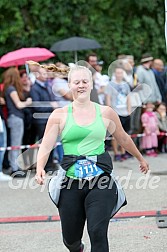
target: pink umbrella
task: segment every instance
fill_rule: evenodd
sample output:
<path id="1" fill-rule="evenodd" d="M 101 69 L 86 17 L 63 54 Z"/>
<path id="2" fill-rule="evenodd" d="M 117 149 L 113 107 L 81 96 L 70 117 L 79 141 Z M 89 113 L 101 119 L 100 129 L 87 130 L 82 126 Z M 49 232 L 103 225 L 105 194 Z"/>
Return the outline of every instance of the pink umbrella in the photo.
<path id="1" fill-rule="evenodd" d="M 17 66 L 23 65 L 29 60 L 33 60 L 38 62 L 40 61 L 44 61 L 50 58 L 55 56 L 55 54 L 54 54 L 47 49 L 45 48 L 40 48 L 37 47 L 33 48 L 21 48 L 21 49 L 10 52 L 1 57 L 0 62 L 0 67 L 4 67 Z"/>

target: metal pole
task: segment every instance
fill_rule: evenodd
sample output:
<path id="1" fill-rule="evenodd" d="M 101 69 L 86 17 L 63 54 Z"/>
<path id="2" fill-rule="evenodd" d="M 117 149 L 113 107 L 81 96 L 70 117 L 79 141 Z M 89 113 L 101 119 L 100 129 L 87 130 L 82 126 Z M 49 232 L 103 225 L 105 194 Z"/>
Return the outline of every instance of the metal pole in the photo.
<path id="1" fill-rule="evenodd" d="M 74 51 L 75 64 L 76 62 L 77 64 L 78 59 L 77 55 L 77 51 Z"/>

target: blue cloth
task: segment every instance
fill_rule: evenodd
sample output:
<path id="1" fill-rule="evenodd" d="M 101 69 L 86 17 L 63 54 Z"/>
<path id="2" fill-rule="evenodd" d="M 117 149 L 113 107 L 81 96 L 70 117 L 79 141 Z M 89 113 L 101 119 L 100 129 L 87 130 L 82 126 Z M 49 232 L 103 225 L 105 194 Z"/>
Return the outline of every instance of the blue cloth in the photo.
<path id="1" fill-rule="evenodd" d="M 48 89 L 45 84 L 45 83 L 38 82 L 38 80 L 37 79 L 31 89 L 30 94 L 31 97 L 33 102 L 40 102 L 39 105 L 32 108 L 32 113 L 51 113 L 53 111 L 53 107 L 50 105 L 50 101 L 54 101 L 53 100 Z M 33 118 L 33 121 L 38 124 L 46 124 L 47 120 L 47 118 L 42 118 L 37 119 Z M 41 103 L 44 102 L 44 104 Z"/>
<path id="2" fill-rule="evenodd" d="M 154 73 L 155 74 L 159 76 L 162 75 L 160 74 L 162 73 L 157 70 L 153 68 L 152 69 Z"/>

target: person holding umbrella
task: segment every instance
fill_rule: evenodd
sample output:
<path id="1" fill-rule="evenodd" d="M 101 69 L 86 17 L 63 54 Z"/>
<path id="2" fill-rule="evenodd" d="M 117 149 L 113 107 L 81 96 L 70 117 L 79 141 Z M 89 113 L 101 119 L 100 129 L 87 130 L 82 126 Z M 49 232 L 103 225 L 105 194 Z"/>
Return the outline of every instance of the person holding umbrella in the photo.
<path id="1" fill-rule="evenodd" d="M 48 120 L 43 139 L 38 152 L 37 163 L 36 180 L 41 186 L 44 182 L 45 173 L 44 168 L 50 152 L 54 146 L 56 137 L 61 133 L 62 142 L 65 154 L 62 163 L 62 169 L 65 173 L 63 184 L 57 204 L 61 221 L 63 237 L 63 242 L 70 252 L 80 252 L 84 251 L 84 246 L 82 242 L 82 238 L 85 222 L 87 219 L 87 226 L 91 244 L 91 252 L 108 252 L 109 248 L 107 236 L 108 227 L 110 219 L 118 210 L 117 206 L 120 193 L 118 186 L 112 174 L 112 163 L 110 155 L 104 149 L 104 142 L 107 129 L 127 151 L 136 157 L 139 162 L 141 172 L 146 173 L 149 168 L 147 163 L 137 149 L 132 140 L 125 132 L 122 127 L 119 118 L 112 108 L 95 103 L 90 101 L 90 95 L 93 85 L 92 74 L 88 68 L 81 66 L 77 66 L 71 68 L 68 74 L 68 81 L 73 97 L 73 102 L 69 105 L 53 111 Z M 126 203 L 125 197 L 119 208 Z"/>

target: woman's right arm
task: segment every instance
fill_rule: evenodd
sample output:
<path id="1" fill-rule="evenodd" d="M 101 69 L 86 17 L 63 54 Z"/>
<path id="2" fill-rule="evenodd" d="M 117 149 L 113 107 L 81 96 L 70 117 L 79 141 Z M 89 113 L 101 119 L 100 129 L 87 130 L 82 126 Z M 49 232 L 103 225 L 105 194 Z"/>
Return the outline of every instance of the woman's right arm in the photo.
<path id="1" fill-rule="evenodd" d="M 21 101 L 18 95 L 17 91 L 12 91 L 10 94 L 10 96 L 15 105 L 18 109 L 21 109 L 26 107 L 30 105 L 31 105 L 32 101 L 32 100 L 31 98 L 27 98 L 26 101 Z"/>
<path id="2" fill-rule="evenodd" d="M 63 109 L 57 109 L 53 111 L 49 118 L 46 126 L 44 135 L 42 141 L 42 142 L 40 145 L 37 157 L 37 164 L 36 177 L 37 183 L 41 184 L 42 185 L 44 183 L 45 173 L 44 169 L 51 151 L 54 148 L 56 141 L 57 138 L 60 133 L 60 120 L 61 110 Z"/>

